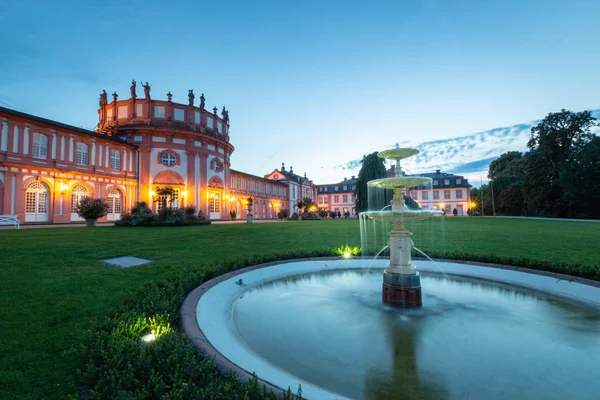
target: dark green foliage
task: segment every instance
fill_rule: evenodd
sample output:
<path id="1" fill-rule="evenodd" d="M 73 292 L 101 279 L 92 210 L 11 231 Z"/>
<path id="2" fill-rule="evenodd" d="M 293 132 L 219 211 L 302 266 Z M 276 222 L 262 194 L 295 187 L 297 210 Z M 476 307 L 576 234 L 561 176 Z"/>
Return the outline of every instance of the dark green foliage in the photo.
<path id="1" fill-rule="evenodd" d="M 420 209 L 420 207 L 418 203 L 413 199 L 409 196 L 406 196 L 402 195 L 404 199 L 405 203 L 409 208 L 414 209 Z"/>
<path id="2" fill-rule="evenodd" d="M 318 213 L 314 212 L 306 212 L 302 214 L 302 220 L 319 220 L 321 219 Z"/>
<path id="3" fill-rule="evenodd" d="M 141 399 L 167 398 L 182 399 L 277 399 L 275 392 L 268 393 L 255 377 L 246 383 L 239 381 L 235 375 L 217 370 L 213 361 L 198 354 L 183 334 L 176 331 L 179 321 L 179 309 L 187 293 L 207 280 L 236 269 L 271 261 L 291 258 L 333 255 L 334 249 L 265 254 L 244 260 L 236 259 L 191 269 L 180 270 L 167 277 L 164 281 L 148 283 L 135 293 L 125 296 L 111 314 L 90 334 L 86 343 L 80 349 L 82 368 L 79 374 L 81 390 L 90 399 L 120 398 Z M 156 332 L 156 340 L 146 343 L 141 340 L 142 335 Z M 284 395 L 285 399 L 301 399 L 301 387 L 296 397 L 289 389 Z"/>
<path id="4" fill-rule="evenodd" d="M 591 141 L 586 144 L 579 150 L 575 152 L 571 163 L 562 166 L 559 175 L 559 182 L 564 191 L 564 197 L 575 216 L 600 216 L 600 204 L 597 203 L 600 198 L 600 137 L 594 137 Z"/>
<path id="5" fill-rule="evenodd" d="M 375 152 L 362 157 L 362 166 L 357 178 L 356 188 L 354 192 L 356 200 L 355 207 L 357 213 L 368 210 L 368 188 L 367 183 L 372 180 L 386 177 L 386 169 L 382 158 L 378 157 L 377 152 Z"/>
<path id="6" fill-rule="evenodd" d="M 335 219 L 337 216 L 337 212 L 335 211 L 331 211 L 330 210 L 329 215 L 332 219 Z"/>
<path id="7" fill-rule="evenodd" d="M 327 209 L 323 208 L 319 208 L 318 213 L 321 218 L 327 218 L 328 214 L 328 213 Z"/>
<path id="8" fill-rule="evenodd" d="M 77 212 L 79 216 L 85 219 L 97 219 L 102 217 L 107 214 L 108 205 L 105 199 L 97 198 L 85 197 L 80 200 L 76 207 Z"/>
<path id="9" fill-rule="evenodd" d="M 559 178 L 561 171 L 570 170 L 572 175 L 577 175 L 584 171 L 577 171 L 576 166 L 571 166 L 577 154 L 582 152 L 584 147 L 594 136 L 591 132 L 591 128 L 597 124 L 589 111 L 575 113 L 562 109 L 561 112 L 549 114 L 541 123 L 531 129 L 532 135 L 528 143 L 530 150 L 526 155 L 526 172 L 524 184 L 524 196 L 527 208 L 533 214 L 564 217 L 573 214 L 572 206 L 565 194 L 565 190 Z"/>
<path id="10" fill-rule="evenodd" d="M 289 210 L 285 209 L 282 209 L 281 211 L 277 213 L 278 219 L 283 220 L 288 219 L 289 215 Z"/>
<path id="11" fill-rule="evenodd" d="M 518 151 L 509 151 L 511 152 L 504 153 L 497 159 L 491 162 L 489 167 L 488 178 L 495 179 L 502 177 L 519 177 L 523 178 L 525 173 L 524 158 L 523 154 Z"/>
<path id="12" fill-rule="evenodd" d="M 192 206 L 188 206 L 183 209 L 175 209 L 170 207 L 162 208 L 156 216 L 145 202 L 137 202 L 135 206 L 129 212 L 122 215 L 120 220 L 115 221 L 115 226 L 169 226 L 192 225 L 207 225 L 212 222 L 204 217 L 204 214 L 200 211 L 196 217 L 196 208 Z"/>

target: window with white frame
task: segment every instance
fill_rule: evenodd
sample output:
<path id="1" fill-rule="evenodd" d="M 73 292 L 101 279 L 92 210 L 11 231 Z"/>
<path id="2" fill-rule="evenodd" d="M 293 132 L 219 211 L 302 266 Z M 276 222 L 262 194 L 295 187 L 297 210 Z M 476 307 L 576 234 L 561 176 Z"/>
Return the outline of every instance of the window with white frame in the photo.
<path id="1" fill-rule="evenodd" d="M 319 198 L 318 200 L 318 204 L 322 205 L 323 203 L 323 198 Z"/>
<path id="2" fill-rule="evenodd" d="M 346 191 L 347 189 L 347 185 L 343 185 L 343 190 Z"/>
<path id="3" fill-rule="evenodd" d="M 339 203 L 339 195 L 334 195 L 334 203 Z"/>
<path id="4" fill-rule="evenodd" d="M 120 152 L 115 150 L 111 150 L 111 169 L 113 170 L 117 170 L 117 171 L 121 169 L 121 156 Z"/>
<path id="5" fill-rule="evenodd" d="M 444 199 L 451 199 L 451 191 L 449 190 L 444 190 Z"/>
<path id="6" fill-rule="evenodd" d="M 419 199 L 418 198 L 418 192 L 414 191 L 411 191 L 410 193 L 410 197 L 415 200 Z"/>
<path id="7" fill-rule="evenodd" d="M 434 200 L 438 200 L 439 198 L 439 191 L 434 191 L 433 194 L 433 198 Z"/>
<path id="8" fill-rule="evenodd" d="M 32 157 L 40 159 L 47 159 L 48 141 L 48 136 L 38 133 L 33 133 L 33 144 Z"/>
<path id="9" fill-rule="evenodd" d="M 463 198 L 462 194 L 463 196 L 463 191 L 461 190 L 456 190 L 455 195 L 456 193 L 456 199 L 461 199 Z"/>
<path id="10" fill-rule="evenodd" d="M 87 145 L 83 143 L 79 142 L 77 143 L 76 152 L 76 164 L 78 165 L 87 166 L 88 164 L 88 145 Z"/>
<path id="11" fill-rule="evenodd" d="M 339 186 L 336 185 L 334 188 L 335 191 L 338 191 L 339 190 Z"/>
<path id="12" fill-rule="evenodd" d="M 450 180 L 449 179 L 445 179 L 444 181 L 444 185 L 449 185 L 450 184 Z"/>
<path id="13" fill-rule="evenodd" d="M 436 186 L 438 185 L 438 180 L 433 180 L 433 185 Z"/>
<path id="14" fill-rule="evenodd" d="M 462 180 L 460 179 L 456 179 L 456 183 L 457 185 L 462 183 Z"/>
<path id="15" fill-rule="evenodd" d="M 343 203 L 347 203 L 348 201 L 348 195 L 343 195 L 342 198 Z"/>
<path id="16" fill-rule="evenodd" d="M 422 194 L 422 200 L 428 200 L 428 193 L 427 191 L 423 191 Z"/>
<path id="17" fill-rule="evenodd" d="M 324 204 L 328 204 L 328 197 L 325 197 L 324 200 Z"/>
<path id="18" fill-rule="evenodd" d="M 164 206 L 169 207 L 175 209 L 179 208 L 179 189 L 173 189 L 171 196 L 167 194 L 157 195 L 157 212 L 164 208 Z"/>
<path id="19" fill-rule="evenodd" d="M 165 118 L 165 107 L 163 106 L 155 106 L 154 109 L 154 117 L 159 118 Z"/>

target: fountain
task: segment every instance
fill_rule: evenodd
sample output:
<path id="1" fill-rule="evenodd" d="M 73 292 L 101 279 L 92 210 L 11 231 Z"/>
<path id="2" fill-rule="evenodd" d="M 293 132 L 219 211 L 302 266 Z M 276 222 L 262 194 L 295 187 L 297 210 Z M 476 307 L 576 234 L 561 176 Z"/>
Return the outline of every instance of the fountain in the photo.
<path id="1" fill-rule="evenodd" d="M 383 278 L 382 299 L 385 304 L 422 307 L 422 296 L 419 272 L 412 263 L 411 252 L 414 244 L 411 238 L 412 234 L 404 225 L 404 221 L 414 221 L 424 219 L 443 212 L 436 210 L 413 210 L 406 206 L 402 193 L 403 189 L 417 186 L 431 182 L 433 178 L 417 176 L 404 176 L 400 163 L 401 160 L 419 153 L 419 150 L 410 148 L 397 148 L 379 152 L 379 157 L 396 161 L 395 168 L 395 177 L 373 180 L 368 182 L 369 187 L 385 189 L 393 189 L 393 197 L 390 203 L 391 210 L 384 209 L 379 211 L 369 211 L 361 213 L 361 218 L 366 217 L 370 219 L 385 221 L 391 220 L 396 222 L 396 226 L 389 234 L 390 238 L 388 244 L 390 251 L 390 261 L 384 272 Z"/>

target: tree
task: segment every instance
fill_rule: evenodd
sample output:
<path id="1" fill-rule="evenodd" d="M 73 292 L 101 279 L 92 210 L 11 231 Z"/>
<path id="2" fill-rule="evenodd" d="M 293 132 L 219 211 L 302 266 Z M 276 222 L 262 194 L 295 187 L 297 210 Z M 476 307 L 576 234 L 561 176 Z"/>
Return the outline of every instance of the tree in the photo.
<path id="1" fill-rule="evenodd" d="M 568 169 L 575 155 L 582 150 L 585 145 L 591 141 L 594 136 L 590 129 L 596 125 L 596 119 L 592 116 L 590 111 L 575 113 L 564 109 L 557 113 L 551 113 L 547 116 L 536 126 L 531 129 L 532 136 L 527 145 L 530 150 L 526 156 L 526 174 L 524 184 L 525 200 L 528 208 L 536 214 L 566 216 L 569 212 L 569 202 L 565 197 L 564 191 L 560 183 L 559 177 L 561 170 Z"/>
<path id="2" fill-rule="evenodd" d="M 301 200 L 303 211 L 304 213 L 308 212 L 311 206 L 315 204 L 311 198 L 307 197 L 306 197 Z"/>
<path id="3" fill-rule="evenodd" d="M 513 177 L 524 177 L 524 158 L 523 153 L 516 151 L 509 151 L 511 152 L 504 153 L 497 159 L 491 162 L 489 167 L 488 176 L 489 179 L 495 179 L 506 176 Z"/>
<path id="4" fill-rule="evenodd" d="M 579 150 L 575 154 L 571 163 L 564 165 L 560 171 L 559 180 L 560 184 L 564 191 L 566 201 L 574 214 L 584 216 L 600 216 L 600 205 L 597 203 L 600 198 L 600 137 L 596 136 Z"/>
<path id="5" fill-rule="evenodd" d="M 174 189 L 171 187 L 158 187 L 156 190 L 156 194 L 157 196 L 154 202 L 158 202 L 161 204 L 161 208 L 163 209 L 170 208 L 172 204 L 174 192 Z M 168 202 L 168 207 L 167 205 Z"/>
<path id="6" fill-rule="evenodd" d="M 526 168 L 524 155 L 520 152 L 516 151 L 512 151 L 503 154 L 497 159 L 492 162 L 489 167 L 488 177 L 492 180 L 490 186 L 493 186 L 494 195 L 497 213 L 501 214 L 520 215 L 523 213 L 523 190 Z"/>
<path id="7" fill-rule="evenodd" d="M 382 158 L 378 157 L 377 152 L 374 152 L 363 157 L 361 170 L 359 172 L 355 190 L 354 192 L 356 200 L 355 207 L 357 213 L 368 210 L 368 182 L 375 179 L 386 178 L 386 169 Z"/>

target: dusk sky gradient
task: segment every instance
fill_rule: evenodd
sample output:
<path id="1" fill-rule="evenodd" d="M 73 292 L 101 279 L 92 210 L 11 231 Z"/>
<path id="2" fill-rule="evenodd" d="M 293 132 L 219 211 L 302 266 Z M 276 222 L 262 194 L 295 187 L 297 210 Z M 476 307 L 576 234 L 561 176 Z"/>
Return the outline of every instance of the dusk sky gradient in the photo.
<path id="1" fill-rule="evenodd" d="M 207 108 L 227 106 L 231 115 L 232 168 L 261 176 L 285 163 L 319 183 L 338 182 L 351 173 L 339 167 L 366 154 L 393 146 L 397 141 L 413 144 L 461 137 L 494 128 L 530 122 L 562 108 L 578 111 L 600 108 L 600 54 L 598 47 L 600 36 L 600 1 L 510 1 L 284 1 L 179 1 L 175 2 L 117 1 L 88 2 L 76 1 L 0 1 L 0 106 L 94 130 L 97 122 L 98 95 L 104 89 L 128 98 L 131 79 L 150 81 L 152 98 L 164 99 L 170 90 L 174 101 L 186 103 L 188 88 L 206 96 Z"/>

